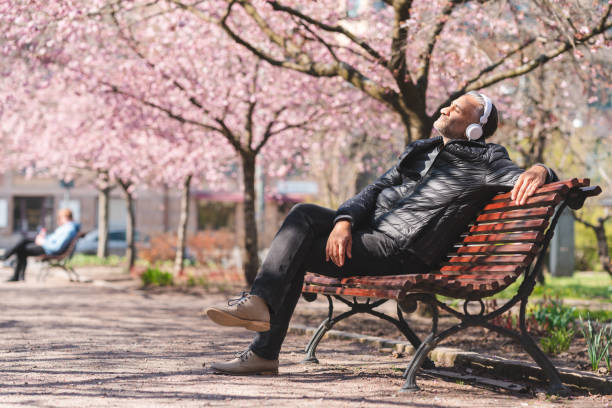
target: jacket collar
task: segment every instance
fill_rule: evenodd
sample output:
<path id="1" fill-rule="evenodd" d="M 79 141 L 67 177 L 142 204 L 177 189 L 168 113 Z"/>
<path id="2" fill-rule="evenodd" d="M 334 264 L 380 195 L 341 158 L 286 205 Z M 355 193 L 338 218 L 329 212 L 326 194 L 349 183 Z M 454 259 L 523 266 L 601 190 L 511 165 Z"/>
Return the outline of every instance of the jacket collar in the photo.
<path id="1" fill-rule="evenodd" d="M 426 139 L 419 139 L 407 145 L 406 149 L 399 158 L 399 165 L 401 166 L 403 162 L 409 158 L 412 154 L 431 149 L 436 145 L 445 147 L 446 148 L 450 148 L 450 151 L 460 152 L 466 150 L 471 152 L 473 148 L 482 148 L 486 147 L 486 142 L 484 137 L 472 141 L 464 139 L 458 140 L 451 140 L 445 145 L 443 145 L 443 140 L 442 136 L 439 136 Z M 482 152 L 482 149 L 477 149 L 477 151 Z M 479 153 L 472 152 L 471 155 Z"/>
<path id="2" fill-rule="evenodd" d="M 458 144 L 468 146 L 475 146 L 482 147 L 486 146 L 486 142 L 484 137 L 482 137 L 476 140 L 459 139 L 451 140 L 447 143 L 447 146 L 453 144 Z"/>

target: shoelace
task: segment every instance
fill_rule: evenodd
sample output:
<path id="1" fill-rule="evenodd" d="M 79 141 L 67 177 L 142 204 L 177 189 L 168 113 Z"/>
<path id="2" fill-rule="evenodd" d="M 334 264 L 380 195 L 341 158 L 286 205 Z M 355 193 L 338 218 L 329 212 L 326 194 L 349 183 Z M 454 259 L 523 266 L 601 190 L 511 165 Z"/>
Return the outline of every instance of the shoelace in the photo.
<path id="1" fill-rule="evenodd" d="M 243 291 L 240 296 L 241 297 L 230 299 L 228 301 L 228 306 L 240 305 L 244 303 L 250 298 L 250 294 L 244 291 Z"/>
<path id="2" fill-rule="evenodd" d="M 246 350 L 241 352 L 236 353 L 235 356 L 235 357 L 240 359 L 243 362 L 247 361 L 250 356 L 251 352 L 250 348 Z"/>

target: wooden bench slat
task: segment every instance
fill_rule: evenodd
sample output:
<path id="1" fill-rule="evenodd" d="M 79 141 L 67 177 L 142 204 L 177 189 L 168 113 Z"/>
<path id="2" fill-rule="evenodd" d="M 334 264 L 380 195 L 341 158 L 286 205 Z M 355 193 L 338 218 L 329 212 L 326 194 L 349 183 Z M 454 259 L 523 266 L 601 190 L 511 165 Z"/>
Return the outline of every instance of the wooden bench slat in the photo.
<path id="1" fill-rule="evenodd" d="M 424 274 L 406 274 L 407 275 L 373 276 L 361 276 L 345 278 L 341 280 L 342 285 L 351 286 L 358 285 L 361 287 L 375 287 L 382 288 L 387 287 L 392 288 L 397 287 L 401 287 L 407 283 L 415 284 L 424 280 Z"/>
<path id="2" fill-rule="evenodd" d="M 540 242 L 543 237 L 543 232 L 521 232 L 519 233 L 495 234 L 481 235 L 467 236 L 463 239 L 465 243 L 490 243 L 497 242 L 495 243 L 518 242 Z"/>
<path id="3" fill-rule="evenodd" d="M 536 254 L 538 247 L 535 243 L 522 243 L 518 244 L 493 245 L 471 246 L 461 246 L 455 252 L 460 255 L 463 254 L 478 255 L 501 254 Z"/>
<path id="4" fill-rule="evenodd" d="M 304 285 L 302 290 L 303 292 L 350 296 L 363 297 L 378 298 L 395 299 L 399 297 L 402 291 L 400 289 L 394 290 L 361 289 L 361 288 L 332 287 L 312 285 Z"/>
<path id="5" fill-rule="evenodd" d="M 509 200 L 487 204 L 482 210 L 486 212 L 491 212 L 497 210 L 503 210 L 505 211 L 518 208 L 526 208 L 540 206 L 555 206 L 561 201 L 562 197 L 557 193 L 538 196 L 533 196 L 528 199 L 524 205 L 520 205 L 513 201 Z"/>
<path id="6" fill-rule="evenodd" d="M 574 178 L 573 179 L 550 183 L 546 184 L 539 188 L 534 192 L 534 195 L 540 195 L 551 192 L 556 192 L 565 193 L 569 190 L 576 187 L 589 185 L 589 179 L 581 179 L 587 182 L 585 184 L 578 179 Z M 499 194 L 493 197 L 492 201 L 498 201 L 510 198 L 511 192 Z"/>
<path id="7" fill-rule="evenodd" d="M 492 256 L 458 256 L 452 257 L 447 261 L 442 264 L 444 265 L 459 264 L 463 264 L 467 263 L 476 265 L 489 264 L 529 264 L 534 257 L 530 255 L 494 255 Z"/>
<path id="8" fill-rule="evenodd" d="M 515 221 L 503 223 L 487 224 L 477 224 L 470 227 L 469 232 L 472 234 L 479 234 L 493 232 L 510 232 L 527 231 L 537 229 L 544 230 L 549 222 L 545 219 L 533 219 L 531 220 Z"/>
<path id="9" fill-rule="evenodd" d="M 548 184 L 545 185 L 534 192 L 533 196 L 539 196 L 551 193 L 558 193 L 564 196 L 570 189 L 578 186 L 578 182 L 576 179 L 574 183 Z M 493 197 L 491 201 L 494 202 L 509 200 L 511 197 L 511 192 L 506 192 L 508 193 L 499 194 Z"/>
<path id="10" fill-rule="evenodd" d="M 537 208 L 506 211 L 501 211 L 482 214 L 477 217 L 476 222 L 511 220 L 538 219 L 540 218 L 547 219 L 554 213 L 554 207 L 535 207 Z"/>
<path id="11" fill-rule="evenodd" d="M 341 281 L 335 278 L 311 274 L 307 274 L 304 281 L 306 283 L 323 285 L 334 286 L 339 286 L 341 285 Z"/>
<path id="12" fill-rule="evenodd" d="M 515 273 L 521 272 L 524 267 L 521 265 L 451 265 L 449 266 L 444 266 L 439 270 L 442 272 L 450 272 L 454 271 L 467 272 L 490 273 L 498 272 Z"/>

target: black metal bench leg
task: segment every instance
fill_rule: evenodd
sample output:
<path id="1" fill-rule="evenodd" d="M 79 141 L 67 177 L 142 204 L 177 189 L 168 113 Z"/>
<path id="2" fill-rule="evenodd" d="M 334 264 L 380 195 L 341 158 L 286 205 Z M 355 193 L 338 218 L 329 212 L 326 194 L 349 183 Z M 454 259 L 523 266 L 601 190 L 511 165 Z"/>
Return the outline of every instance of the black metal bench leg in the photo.
<path id="1" fill-rule="evenodd" d="M 419 389 L 416 383 L 416 374 L 426 359 L 428 354 L 435 346 L 435 334 L 431 333 L 422 343 L 415 353 L 415 354 L 409 365 L 405 371 L 403 377 L 407 379 L 401 389 L 402 392 L 411 391 L 418 391 Z"/>
<path id="2" fill-rule="evenodd" d="M 537 344 L 528 333 L 525 321 L 525 316 L 527 300 L 523 299 L 520 305 L 519 321 L 520 333 L 489 323 L 481 325 L 489 329 L 512 338 L 521 344 L 524 349 L 542 369 L 549 380 L 549 393 L 557 395 L 570 395 L 570 390 L 562 384 L 558 371 L 543 351 L 539 348 Z"/>
<path id="3" fill-rule="evenodd" d="M 329 303 L 328 317 L 322 323 L 312 337 L 305 350 L 307 354 L 303 362 L 315 363 L 319 362 L 315 355 L 316 348 L 323 337 L 336 323 L 358 313 L 362 312 L 359 306 L 368 306 L 368 304 L 362 305 L 357 304 L 356 301 L 347 304 L 351 305 L 351 310 L 343 313 L 334 318 L 333 317 L 333 301 L 330 296 L 326 295 Z"/>
<path id="4" fill-rule="evenodd" d="M 519 341 L 526 351 L 543 370 L 550 381 L 549 388 L 549 394 L 565 395 L 569 395 L 569 389 L 563 385 L 558 372 L 550 360 L 538 346 L 533 339 L 528 333 L 525 320 L 526 309 L 527 303 L 527 299 L 522 299 L 520 306 L 519 323 L 521 332 L 519 337 Z"/>
<path id="5" fill-rule="evenodd" d="M 306 347 L 306 356 L 303 360 L 303 362 L 319 364 L 319 361 L 315 355 L 316 348 L 323 337 L 327 331 L 331 329 L 332 325 L 331 326 L 330 321 L 327 317 L 321 324 L 315 332 Z"/>
<path id="6" fill-rule="evenodd" d="M 439 311 L 434 299 L 430 300 L 425 300 L 429 307 L 432 313 L 432 328 L 431 332 L 425 340 L 421 344 L 416 351 L 415 354 L 403 375 L 406 380 L 400 391 L 404 392 L 420 390 L 416 383 L 416 373 L 427 360 L 428 366 L 433 364 L 427 357 L 428 353 L 434 348 L 439 340 L 437 336 Z"/>
<path id="7" fill-rule="evenodd" d="M 302 362 L 313 363 L 318 364 L 319 362 L 315 355 L 316 348 L 326 332 L 331 329 L 333 325 L 332 321 L 333 311 L 333 301 L 330 296 L 326 296 L 327 298 L 329 307 L 328 312 L 328 316 L 320 325 L 311 338 L 305 350 L 306 356 Z"/>
<path id="8" fill-rule="evenodd" d="M 537 345 L 528 333 L 521 333 L 520 338 L 520 342 L 526 351 L 542 369 L 544 371 L 550 382 L 549 387 L 549 393 L 557 395 L 569 395 L 569 389 L 562 384 L 559 374 L 557 370 L 549 359 Z"/>
<path id="9" fill-rule="evenodd" d="M 397 312 L 399 325 L 397 325 L 402 334 L 407 338 L 416 351 L 421 346 L 422 342 L 410 327 L 404 318 L 399 304 L 398 303 Z M 435 368 L 435 364 L 427 357 L 422 363 L 422 367 L 428 369 Z"/>

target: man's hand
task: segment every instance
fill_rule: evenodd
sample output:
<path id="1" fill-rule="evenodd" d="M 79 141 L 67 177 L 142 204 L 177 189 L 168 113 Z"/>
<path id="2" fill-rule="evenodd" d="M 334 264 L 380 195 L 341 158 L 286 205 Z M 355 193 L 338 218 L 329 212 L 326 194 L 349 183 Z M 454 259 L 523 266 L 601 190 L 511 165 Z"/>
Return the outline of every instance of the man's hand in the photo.
<path id="1" fill-rule="evenodd" d="M 344 266 L 345 255 L 351 258 L 352 237 L 351 228 L 351 222 L 344 220 L 342 220 L 337 222 L 329 236 L 326 247 L 326 261 L 332 260 L 333 263 L 340 267 Z"/>
<path id="2" fill-rule="evenodd" d="M 524 205 L 528 198 L 534 194 L 535 190 L 544 184 L 546 180 L 548 172 L 546 168 L 540 165 L 535 165 L 520 175 L 511 192 L 511 199 L 515 201 L 518 205 Z"/>
<path id="3" fill-rule="evenodd" d="M 37 235 L 36 236 L 34 241 L 36 245 L 41 246 L 43 245 L 46 237 L 46 230 L 45 228 L 41 228 L 41 229 Z"/>

